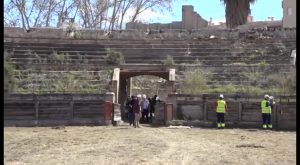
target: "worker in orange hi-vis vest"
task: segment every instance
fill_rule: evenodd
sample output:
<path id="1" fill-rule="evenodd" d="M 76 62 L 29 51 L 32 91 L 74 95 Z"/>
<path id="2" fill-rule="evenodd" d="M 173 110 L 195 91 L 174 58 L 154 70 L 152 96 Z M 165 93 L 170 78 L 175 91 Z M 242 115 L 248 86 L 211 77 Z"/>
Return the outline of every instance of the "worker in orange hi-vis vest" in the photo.
<path id="1" fill-rule="evenodd" d="M 225 115 L 228 111 L 226 101 L 225 103 L 223 94 L 220 94 L 219 98 L 215 103 L 215 108 L 217 119 L 217 127 L 220 128 L 225 128 Z"/>

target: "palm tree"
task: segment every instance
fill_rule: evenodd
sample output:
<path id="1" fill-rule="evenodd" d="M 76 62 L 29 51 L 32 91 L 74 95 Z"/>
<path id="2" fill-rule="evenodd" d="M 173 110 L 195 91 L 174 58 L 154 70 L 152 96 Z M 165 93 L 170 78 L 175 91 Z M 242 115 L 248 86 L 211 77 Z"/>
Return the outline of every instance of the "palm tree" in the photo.
<path id="1" fill-rule="evenodd" d="M 251 12 L 250 7 L 250 3 L 254 3 L 256 1 L 254 0 L 221 0 L 221 2 L 223 2 L 226 7 L 225 14 L 226 12 L 226 26 L 230 28 L 234 28 L 240 25 L 242 25 L 246 23 L 247 21 L 247 17 Z"/>

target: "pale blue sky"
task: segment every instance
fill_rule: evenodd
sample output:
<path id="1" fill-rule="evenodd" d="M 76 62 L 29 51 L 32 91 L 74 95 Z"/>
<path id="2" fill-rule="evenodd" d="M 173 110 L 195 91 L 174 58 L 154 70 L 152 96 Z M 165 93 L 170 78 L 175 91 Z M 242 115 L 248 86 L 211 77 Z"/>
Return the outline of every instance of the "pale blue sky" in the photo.
<path id="1" fill-rule="evenodd" d="M 150 20 L 147 21 L 152 22 L 168 23 L 172 21 L 181 21 L 182 13 L 182 5 L 193 5 L 194 7 L 194 12 L 195 10 L 198 14 L 208 21 L 212 16 L 213 22 L 218 22 L 220 21 L 225 22 L 225 6 L 219 1 L 221 0 L 176 0 L 178 1 L 173 4 L 172 10 L 173 10 L 172 14 L 168 12 L 165 12 L 158 17 L 154 17 L 158 15 L 154 15 Z M 274 20 L 281 20 L 282 18 L 283 13 L 282 4 L 282 0 L 257 0 L 254 4 L 250 6 L 251 10 L 251 14 L 253 17 L 253 21 L 263 21 L 267 20 L 267 17 L 274 17 Z M 143 19 L 146 20 L 146 18 Z"/>

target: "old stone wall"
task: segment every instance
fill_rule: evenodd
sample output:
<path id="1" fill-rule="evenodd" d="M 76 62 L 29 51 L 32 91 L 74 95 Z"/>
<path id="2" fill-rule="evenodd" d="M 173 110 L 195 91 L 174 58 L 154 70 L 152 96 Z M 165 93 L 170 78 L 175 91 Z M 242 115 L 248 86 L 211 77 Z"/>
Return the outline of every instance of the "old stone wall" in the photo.
<path id="1" fill-rule="evenodd" d="M 169 95 L 169 100 L 166 102 L 173 105 L 173 110 L 172 114 L 173 120 L 183 120 L 191 122 L 196 121 L 208 124 L 213 126 L 216 121 L 215 109 L 214 104 L 218 97 L 218 95 L 207 94 L 199 95 L 189 95 L 179 94 L 177 95 Z M 259 96 L 251 96 L 233 94 L 229 94 L 224 96 L 228 106 L 228 112 L 225 117 L 226 123 L 230 126 L 254 126 L 260 128 L 262 122 L 261 117 L 261 112 L 260 103 L 263 97 Z M 272 111 L 272 122 L 275 128 L 280 129 L 296 129 L 296 96 L 275 96 L 276 102 L 274 109 Z"/>
<path id="2" fill-rule="evenodd" d="M 171 29 L 167 29 L 159 30 L 150 29 L 150 31 L 144 30 L 127 30 L 106 32 L 102 30 L 90 30 L 84 29 L 78 30 L 78 35 L 72 38 L 68 34 L 68 32 L 63 29 L 53 28 L 32 28 L 30 32 L 26 32 L 21 28 L 4 27 L 4 42 L 6 38 L 26 38 L 39 39 L 43 38 L 54 39 L 65 39 L 88 40 L 105 40 L 110 39 L 124 40 L 128 39 L 135 40 L 151 40 L 155 39 L 164 40 L 193 40 L 208 39 L 213 36 L 213 38 L 230 39 L 240 39 L 247 38 L 251 39 L 258 38 L 262 39 L 266 38 L 283 39 L 287 38 L 291 40 L 296 39 L 296 29 L 284 29 L 280 30 L 264 29 L 248 29 L 248 28 L 229 30 L 231 29 L 218 29 L 206 28 L 190 30 Z"/>
<path id="3" fill-rule="evenodd" d="M 112 105 L 109 95 L 99 94 L 46 94 L 42 95 L 24 94 L 5 94 L 4 101 L 4 126 L 30 126 L 67 125 L 84 125 L 88 124 L 101 125 L 107 124 L 107 120 L 112 120 L 104 116 L 106 115 L 104 109 L 105 101 L 109 101 Z"/>

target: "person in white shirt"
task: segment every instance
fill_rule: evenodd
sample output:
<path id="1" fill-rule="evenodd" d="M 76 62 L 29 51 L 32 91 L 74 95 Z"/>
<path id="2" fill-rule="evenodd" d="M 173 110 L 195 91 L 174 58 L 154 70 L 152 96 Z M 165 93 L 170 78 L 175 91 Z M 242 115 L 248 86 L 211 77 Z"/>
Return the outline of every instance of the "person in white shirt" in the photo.
<path id="1" fill-rule="evenodd" d="M 149 103 L 148 99 L 147 99 L 145 94 L 143 94 L 142 99 L 141 105 L 142 111 L 142 122 L 145 122 L 145 118 L 147 123 L 148 121 L 149 123 L 149 115 L 148 117 L 149 113 Z"/>

